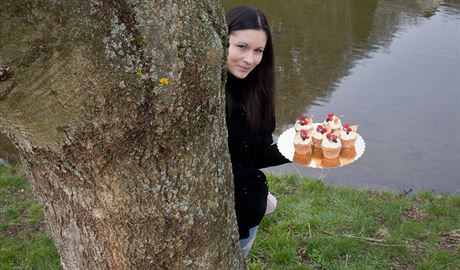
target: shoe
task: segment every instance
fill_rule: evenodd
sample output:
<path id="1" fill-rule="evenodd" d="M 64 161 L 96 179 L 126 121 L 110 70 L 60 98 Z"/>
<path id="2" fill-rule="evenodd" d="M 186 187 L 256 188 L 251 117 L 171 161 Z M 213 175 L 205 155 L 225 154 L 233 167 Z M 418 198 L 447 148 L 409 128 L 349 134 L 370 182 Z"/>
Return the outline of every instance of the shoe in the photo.
<path id="1" fill-rule="evenodd" d="M 267 215 L 273 213 L 275 210 L 277 205 L 277 201 L 276 197 L 275 197 L 269 192 L 267 196 L 267 205 L 265 215 Z"/>

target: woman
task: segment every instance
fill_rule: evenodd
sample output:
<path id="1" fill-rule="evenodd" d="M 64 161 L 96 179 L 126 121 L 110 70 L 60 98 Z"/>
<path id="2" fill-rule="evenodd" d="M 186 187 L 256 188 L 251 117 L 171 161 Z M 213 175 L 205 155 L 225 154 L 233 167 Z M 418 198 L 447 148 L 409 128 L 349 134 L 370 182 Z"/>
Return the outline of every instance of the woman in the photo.
<path id="1" fill-rule="evenodd" d="M 229 34 L 229 50 L 227 62 L 228 77 L 226 87 L 226 112 L 229 148 L 233 170 L 235 191 L 235 206 L 240 238 L 240 244 L 245 258 L 254 241 L 258 226 L 262 219 L 267 209 L 268 184 L 265 176 L 260 168 L 283 164 L 289 161 L 280 154 L 277 148 L 273 143 L 272 136 L 275 126 L 274 93 L 274 62 L 271 32 L 266 18 L 262 12 L 250 7 L 243 6 L 232 9 L 226 16 Z"/>

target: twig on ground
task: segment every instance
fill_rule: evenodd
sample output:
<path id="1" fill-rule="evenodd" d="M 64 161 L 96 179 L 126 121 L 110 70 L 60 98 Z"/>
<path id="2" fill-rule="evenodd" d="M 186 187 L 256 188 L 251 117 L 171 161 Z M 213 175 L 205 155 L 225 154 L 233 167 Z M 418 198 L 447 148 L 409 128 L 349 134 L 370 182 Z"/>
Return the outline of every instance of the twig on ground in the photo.
<path id="1" fill-rule="evenodd" d="M 374 245 L 389 247 L 411 247 L 411 245 L 397 244 L 387 244 L 385 240 L 383 239 L 373 238 L 367 237 L 363 237 L 347 234 L 343 234 L 339 235 L 329 232 L 328 232 L 324 230 L 320 230 L 324 233 L 328 235 L 335 236 L 342 236 L 355 239 L 362 240 Z"/>

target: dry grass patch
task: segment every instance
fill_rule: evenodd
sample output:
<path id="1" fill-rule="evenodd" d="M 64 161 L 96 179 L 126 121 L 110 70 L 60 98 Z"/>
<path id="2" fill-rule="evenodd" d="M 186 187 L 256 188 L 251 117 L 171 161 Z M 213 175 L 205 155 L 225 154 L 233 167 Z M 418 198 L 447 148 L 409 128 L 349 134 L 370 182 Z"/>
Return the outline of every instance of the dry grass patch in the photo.
<path id="1" fill-rule="evenodd" d="M 420 200 L 416 200 L 411 208 L 405 210 L 403 214 L 404 218 L 405 218 L 409 220 L 422 221 L 427 215 L 427 211 L 422 207 L 422 203 Z"/>
<path id="2" fill-rule="evenodd" d="M 453 249 L 457 247 L 460 247 L 460 229 L 456 229 L 447 233 L 441 234 L 440 243 L 440 247 L 444 249 Z"/>

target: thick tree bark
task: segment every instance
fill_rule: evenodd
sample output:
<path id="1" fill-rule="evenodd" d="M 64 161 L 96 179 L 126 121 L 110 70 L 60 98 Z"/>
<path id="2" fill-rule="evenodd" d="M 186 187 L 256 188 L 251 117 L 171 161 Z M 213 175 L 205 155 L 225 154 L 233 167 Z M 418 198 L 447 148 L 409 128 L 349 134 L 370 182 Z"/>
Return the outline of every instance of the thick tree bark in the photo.
<path id="1" fill-rule="evenodd" d="M 242 269 L 234 212 L 233 185 L 228 152 L 224 113 L 224 99 L 226 31 L 222 9 L 219 1 L 206 0 L 184 1 L 165 0 L 67 1 L 25 1 L 3 0 L 1 5 L 0 62 L 0 131 L 11 139 L 20 153 L 30 182 L 47 218 L 50 232 L 58 248 L 64 269 Z"/>

